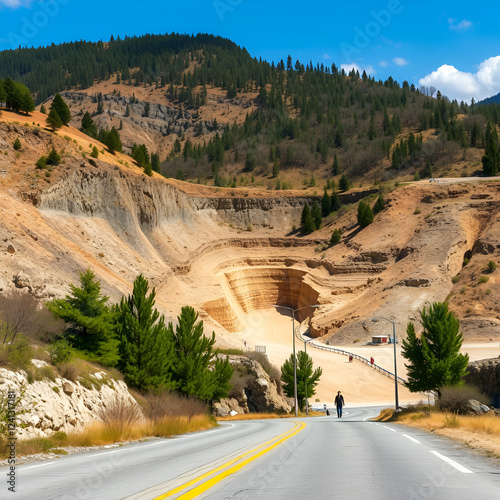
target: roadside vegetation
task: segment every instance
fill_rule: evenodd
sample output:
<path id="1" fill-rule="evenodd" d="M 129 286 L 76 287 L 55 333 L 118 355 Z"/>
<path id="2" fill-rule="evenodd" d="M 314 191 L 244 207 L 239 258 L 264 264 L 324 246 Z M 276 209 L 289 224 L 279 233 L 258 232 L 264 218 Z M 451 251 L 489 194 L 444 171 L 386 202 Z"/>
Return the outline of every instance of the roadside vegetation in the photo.
<path id="1" fill-rule="evenodd" d="M 217 355 L 213 347 L 215 340 L 214 334 L 205 337 L 203 325 L 192 307 L 183 307 L 176 326 L 166 322 L 155 307 L 155 289 L 150 290 L 147 280 L 141 275 L 135 280 L 133 293 L 118 304 L 110 305 L 108 297 L 101 295 L 100 283 L 91 269 L 80 272 L 80 286 L 71 285 L 69 294 L 63 299 L 53 300 L 40 309 L 38 301 L 29 294 L 16 290 L 0 297 L 0 367 L 25 371 L 28 384 L 41 380 L 55 381 L 60 377 L 79 383 L 86 388 L 99 390 L 105 384 L 113 387 L 113 379 L 124 380 L 131 389 L 142 410 L 123 401 L 117 401 L 98 416 L 101 421 L 86 428 L 84 432 L 69 435 L 59 432 L 48 438 L 19 441 L 18 454 L 42 452 L 62 446 L 89 446 L 156 436 L 165 437 L 212 427 L 217 424 L 211 414 L 212 404 L 229 394 L 233 369 L 226 357 Z M 7 422 L 7 401 L 4 397 L 0 402 L 0 457 L 6 453 Z M 35 358 L 45 362 L 37 367 L 31 362 Z M 54 385 L 54 393 L 60 389 Z"/>

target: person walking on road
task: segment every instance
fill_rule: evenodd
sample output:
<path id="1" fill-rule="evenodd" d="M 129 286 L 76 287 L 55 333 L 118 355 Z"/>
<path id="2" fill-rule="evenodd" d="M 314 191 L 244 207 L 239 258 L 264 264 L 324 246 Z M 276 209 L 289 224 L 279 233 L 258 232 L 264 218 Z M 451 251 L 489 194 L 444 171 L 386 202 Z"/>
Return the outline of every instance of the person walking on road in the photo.
<path id="1" fill-rule="evenodd" d="M 338 393 L 336 397 L 335 398 L 335 403 L 337 410 L 337 414 L 338 418 L 341 418 L 342 416 L 342 409 L 345 403 L 344 400 L 343 396 L 341 395 L 341 391 L 338 391 Z"/>

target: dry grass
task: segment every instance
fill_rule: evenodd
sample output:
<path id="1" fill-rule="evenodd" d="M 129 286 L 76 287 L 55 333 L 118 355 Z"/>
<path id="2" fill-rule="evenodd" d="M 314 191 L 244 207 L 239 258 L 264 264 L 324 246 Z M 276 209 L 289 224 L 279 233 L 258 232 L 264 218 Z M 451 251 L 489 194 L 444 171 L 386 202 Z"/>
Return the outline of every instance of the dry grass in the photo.
<path id="1" fill-rule="evenodd" d="M 139 408 L 122 399 L 118 399 L 98 414 L 102 421 L 88 426 L 82 432 L 74 433 L 67 435 L 63 432 L 58 432 L 47 438 L 37 438 L 17 441 L 17 456 L 51 452 L 65 453 L 60 447 L 85 447 L 109 445 L 114 443 L 140 440 L 152 437 L 168 437 L 212 428 L 217 425 L 216 420 L 206 412 L 206 406 L 200 401 L 172 394 L 160 394 L 152 401 L 157 405 L 150 409 L 150 414 L 146 418 Z M 0 459 L 8 456 L 7 442 L 0 437 Z M 168 402 L 177 404 L 169 406 Z"/>
<path id="2" fill-rule="evenodd" d="M 476 449 L 500 457 L 500 417 L 494 414 L 478 415 L 461 415 L 449 412 L 443 412 L 431 407 L 422 406 L 407 410 L 395 416 L 392 409 L 383 410 L 376 420 L 381 421 L 391 421 L 432 432 L 441 435 L 463 442 Z"/>

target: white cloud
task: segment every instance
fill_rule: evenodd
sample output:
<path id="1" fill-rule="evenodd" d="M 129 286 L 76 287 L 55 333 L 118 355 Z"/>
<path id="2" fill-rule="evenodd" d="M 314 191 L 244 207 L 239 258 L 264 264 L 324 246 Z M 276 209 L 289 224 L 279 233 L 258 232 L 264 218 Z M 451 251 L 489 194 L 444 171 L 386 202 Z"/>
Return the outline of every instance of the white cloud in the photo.
<path id="1" fill-rule="evenodd" d="M 472 22 L 465 19 L 463 20 L 459 23 L 455 25 L 454 23 L 457 19 L 450 19 L 452 18 L 448 19 L 448 23 L 450 24 L 450 29 L 453 30 L 458 30 L 456 31 L 464 30 L 464 31 L 472 27 L 473 23 Z"/>
<path id="2" fill-rule="evenodd" d="M 394 63 L 398 66 L 403 66 L 408 65 L 408 61 L 404 58 L 398 57 L 396 57 L 392 59 Z"/>
<path id="3" fill-rule="evenodd" d="M 33 0 L 0 0 L 0 7 L 3 6 L 10 7 L 8 8 L 16 9 L 22 6 L 27 7 L 29 6 L 32 1 Z"/>
<path id="4" fill-rule="evenodd" d="M 379 62 L 379 65 L 382 67 L 388 67 L 389 65 L 389 63 L 387 61 L 383 60 Z"/>
<path id="5" fill-rule="evenodd" d="M 443 65 L 436 70 L 429 74 L 419 80 L 419 84 L 430 87 L 433 86 L 452 99 L 463 100 L 468 102 L 473 96 L 476 101 L 496 94 L 500 92 L 500 56 L 496 56 L 483 61 L 478 67 L 477 73 L 463 72 L 451 65 Z"/>
<path id="6" fill-rule="evenodd" d="M 362 67 L 355 63 L 351 63 L 347 64 L 342 64 L 340 69 L 344 69 L 345 72 L 348 73 L 353 69 L 356 71 L 359 71 L 360 75 L 362 75 L 363 71 L 366 71 L 367 75 L 374 75 L 376 72 L 374 68 L 370 65 L 366 66 L 367 67 Z"/>
<path id="7" fill-rule="evenodd" d="M 323 59 L 328 60 L 332 58 L 333 57 L 329 54 L 326 53 L 322 55 Z"/>

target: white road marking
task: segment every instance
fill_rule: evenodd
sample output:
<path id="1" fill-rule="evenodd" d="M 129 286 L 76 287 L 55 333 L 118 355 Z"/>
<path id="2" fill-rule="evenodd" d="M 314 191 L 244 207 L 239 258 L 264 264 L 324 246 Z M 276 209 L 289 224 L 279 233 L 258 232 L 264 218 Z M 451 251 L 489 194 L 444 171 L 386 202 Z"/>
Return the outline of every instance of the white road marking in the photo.
<path id="1" fill-rule="evenodd" d="M 470 470 L 453 460 L 443 455 L 438 452 L 434 450 L 430 452 L 453 467 L 459 471 L 463 473 L 472 473 L 474 472 Z"/>
<path id="2" fill-rule="evenodd" d="M 384 429 L 385 428 L 391 431 L 396 432 L 397 432 L 396 430 L 390 427 L 384 425 Z"/>
<path id="3" fill-rule="evenodd" d="M 407 435 L 408 434 L 404 434 L 402 435 L 415 443 L 421 444 L 421 442 L 411 436 Z"/>
<path id="4" fill-rule="evenodd" d="M 53 461 L 51 462 L 49 462 L 37 465 L 27 467 L 23 468 L 23 471 L 35 468 L 42 467 L 56 463 Z"/>

